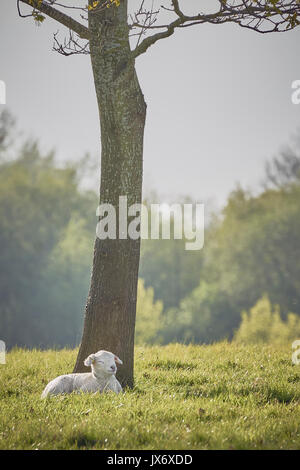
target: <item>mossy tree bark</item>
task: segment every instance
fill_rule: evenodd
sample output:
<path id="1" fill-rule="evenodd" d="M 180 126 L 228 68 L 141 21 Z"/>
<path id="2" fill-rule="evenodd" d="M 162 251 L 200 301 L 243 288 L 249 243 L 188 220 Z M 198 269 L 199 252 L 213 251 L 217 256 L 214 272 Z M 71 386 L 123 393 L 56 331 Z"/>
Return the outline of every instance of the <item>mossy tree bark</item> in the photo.
<path id="1" fill-rule="evenodd" d="M 99 110 L 101 130 L 101 168 L 100 203 L 110 203 L 115 207 L 118 215 L 119 196 L 127 196 L 128 205 L 142 202 L 143 140 L 146 111 L 146 105 L 138 81 L 135 69 L 134 60 L 130 51 L 127 20 L 127 1 L 123 0 L 118 8 L 109 8 L 102 12 L 89 14 L 90 45 L 91 59 Z M 140 252 L 140 240 L 119 239 L 117 226 L 117 239 L 95 240 L 94 255 L 91 282 L 86 308 L 82 340 L 74 371 L 79 372 L 87 371 L 82 361 L 90 354 L 102 349 L 112 351 L 122 359 L 124 364 L 119 367 L 118 378 L 123 386 L 133 387 L 133 355 L 138 273 Z"/>

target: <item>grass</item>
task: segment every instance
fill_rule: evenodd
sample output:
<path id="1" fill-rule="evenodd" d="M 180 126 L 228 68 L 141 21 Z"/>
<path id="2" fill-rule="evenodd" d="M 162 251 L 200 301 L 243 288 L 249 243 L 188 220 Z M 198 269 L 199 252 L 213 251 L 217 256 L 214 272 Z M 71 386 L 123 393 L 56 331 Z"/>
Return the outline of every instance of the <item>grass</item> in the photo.
<path id="1" fill-rule="evenodd" d="M 14 350 L 7 355 L 7 365 L 0 365 L 0 449 L 216 449 L 300 449 L 300 366 L 292 366 L 290 349 L 265 346 L 242 346 L 225 342 L 206 346 L 185 346 L 176 344 L 163 347 L 136 348 L 135 388 L 120 395 L 109 393 L 101 395 L 86 394 L 61 396 L 42 401 L 39 396 L 47 382 L 58 375 L 71 372 L 76 356 L 75 350 L 47 351 Z"/>

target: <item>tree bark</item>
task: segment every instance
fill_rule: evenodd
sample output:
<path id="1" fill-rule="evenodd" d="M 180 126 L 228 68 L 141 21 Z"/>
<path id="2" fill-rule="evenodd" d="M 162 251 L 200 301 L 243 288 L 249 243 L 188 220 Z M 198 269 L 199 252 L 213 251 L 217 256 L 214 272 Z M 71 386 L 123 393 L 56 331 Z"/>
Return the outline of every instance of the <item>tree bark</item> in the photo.
<path id="1" fill-rule="evenodd" d="M 127 20 L 127 1 L 121 0 L 121 5 L 117 7 L 113 6 L 100 13 L 89 12 L 90 46 L 92 67 L 99 110 L 101 130 L 101 168 L 100 203 L 111 203 L 115 208 L 118 217 L 119 196 L 127 196 L 128 205 L 142 202 L 143 140 L 146 111 L 146 105 L 138 82 L 133 58 L 130 50 Z M 82 340 L 74 372 L 85 372 L 84 359 L 90 354 L 102 349 L 113 352 L 123 360 L 123 366 L 119 366 L 117 377 L 123 386 L 133 387 L 133 370 L 134 338 L 140 245 L 140 240 L 120 239 L 117 226 L 117 239 L 95 240 L 91 283 L 86 306 Z"/>

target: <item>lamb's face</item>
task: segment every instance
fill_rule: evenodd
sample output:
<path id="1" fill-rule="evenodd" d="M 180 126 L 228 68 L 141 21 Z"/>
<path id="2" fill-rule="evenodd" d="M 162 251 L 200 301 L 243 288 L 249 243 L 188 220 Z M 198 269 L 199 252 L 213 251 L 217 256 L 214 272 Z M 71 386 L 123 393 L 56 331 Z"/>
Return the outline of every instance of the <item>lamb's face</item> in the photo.
<path id="1" fill-rule="evenodd" d="M 122 365 L 122 361 L 114 354 L 110 352 L 101 350 L 94 354 L 92 354 L 85 359 L 84 363 L 87 367 L 91 366 L 93 371 L 94 375 L 112 375 L 116 374 L 117 370 L 116 362 L 117 363 Z"/>

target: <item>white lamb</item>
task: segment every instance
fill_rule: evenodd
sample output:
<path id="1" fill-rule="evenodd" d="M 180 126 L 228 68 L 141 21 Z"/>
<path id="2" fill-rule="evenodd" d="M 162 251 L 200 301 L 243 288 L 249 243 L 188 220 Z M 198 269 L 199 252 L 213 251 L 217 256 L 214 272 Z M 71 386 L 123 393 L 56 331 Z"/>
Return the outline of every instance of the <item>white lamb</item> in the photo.
<path id="1" fill-rule="evenodd" d="M 91 366 L 92 372 L 88 373 L 76 373 L 60 376 L 49 382 L 42 393 L 41 398 L 45 398 L 49 395 L 67 394 L 74 391 L 89 392 L 99 392 L 112 391 L 119 394 L 122 390 L 122 388 L 115 376 L 117 369 L 116 363 L 122 364 L 122 361 L 114 354 L 107 351 L 101 350 L 96 353 L 90 355 L 85 359 L 84 363 L 87 367 Z"/>

